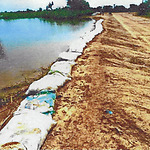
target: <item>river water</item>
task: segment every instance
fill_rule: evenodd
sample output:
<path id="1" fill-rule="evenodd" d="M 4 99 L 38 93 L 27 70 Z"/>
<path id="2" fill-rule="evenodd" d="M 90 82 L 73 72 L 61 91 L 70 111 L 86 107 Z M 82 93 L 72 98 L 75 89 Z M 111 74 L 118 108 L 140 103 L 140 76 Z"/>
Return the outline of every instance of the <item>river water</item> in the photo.
<path id="1" fill-rule="evenodd" d="M 46 67 L 59 57 L 57 56 L 62 52 L 67 50 L 70 44 L 74 41 L 79 38 L 80 34 L 90 26 L 93 24 L 93 20 L 79 20 L 81 21 L 73 20 L 69 21 L 71 22 L 67 22 L 57 21 L 59 22 L 45 20 L 41 19 L 20 19 L 16 20 L 0 20 L 0 45 L 1 43 L 0 50 L 0 88 L 11 85 L 21 80 L 22 74 L 26 71 L 35 70 L 41 67 Z"/>

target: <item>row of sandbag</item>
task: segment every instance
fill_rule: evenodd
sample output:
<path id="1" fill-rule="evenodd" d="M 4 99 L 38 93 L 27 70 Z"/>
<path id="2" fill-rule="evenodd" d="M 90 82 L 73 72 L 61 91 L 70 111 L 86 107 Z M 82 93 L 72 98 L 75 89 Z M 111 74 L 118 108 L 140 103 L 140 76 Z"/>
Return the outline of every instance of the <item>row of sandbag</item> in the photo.
<path id="1" fill-rule="evenodd" d="M 63 85 L 66 80 L 71 80 L 70 76 L 72 65 L 76 64 L 75 63 L 74 61 L 68 61 L 61 59 L 61 61 L 56 61 L 51 67 L 51 69 L 47 75 L 40 79 L 32 83 L 26 93 L 28 95 L 21 103 L 17 110 L 14 114 L 14 116 L 1 132 L 0 135 L 0 139 L 3 138 L 0 141 L 0 144 L 3 144 L 5 147 L 5 143 L 12 145 L 12 141 L 13 142 L 18 142 L 17 144 L 13 145 L 13 147 L 21 148 L 31 150 L 35 150 L 40 149 L 40 148 L 48 133 L 48 132 L 51 128 L 56 122 L 52 119 L 52 115 L 54 112 L 53 108 L 54 108 L 55 101 L 56 97 L 56 93 L 55 91 L 59 86 Z"/>
<path id="2" fill-rule="evenodd" d="M 82 54 L 83 49 L 86 45 L 86 43 L 93 39 L 95 35 L 102 31 L 101 24 L 101 20 L 95 22 L 90 31 L 85 32 L 78 40 L 71 44 L 67 52 L 60 53 L 58 60 L 54 62 L 49 71 L 47 75 L 31 84 L 26 92 L 27 96 L 21 103 L 16 112 L 15 112 L 13 117 L 3 129 L 0 133 L 0 149 L 6 149 L 6 147 L 10 149 L 17 148 L 32 150 L 39 150 L 44 141 L 48 133 L 51 128 L 56 122 L 52 119 L 52 115 L 54 112 L 53 108 L 55 103 L 56 95 L 56 91 L 59 87 L 64 85 L 67 80 L 71 80 L 71 73 L 72 67 L 75 63 L 76 58 Z"/>
<path id="3" fill-rule="evenodd" d="M 53 108 L 54 108 L 55 101 L 56 97 L 56 92 L 54 92 L 68 80 L 72 80 L 70 76 L 72 65 L 76 64 L 75 63 L 75 62 L 71 60 L 66 61 L 66 59 L 61 58 L 52 65 L 50 70 L 47 75 L 31 84 L 26 92 L 27 96 L 21 103 L 16 112 L 15 112 L 13 117 L 4 128 L 0 133 L 0 145 L 1 145 L 0 149 L 4 148 L 5 150 L 8 145 L 10 149 L 17 148 L 19 148 L 31 150 L 35 150 L 40 149 L 40 148 L 44 141 L 48 133 L 48 132 L 51 128 L 56 122 L 52 119 L 52 115 L 54 112 Z"/>
<path id="4" fill-rule="evenodd" d="M 85 32 L 84 34 L 80 36 L 79 40 L 74 41 L 70 46 L 67 52 L 64 52 L 59 55 L 59 59 L 51 66 L 51 69 L 49 73 L 41 79 L 32 83 L 29 87 L 26 93 L 27 94 L 29 94 L 34 91 L 39 91 L 43 89 L 50 89 L 57 90 L 59 86 L 62 86 L 67 80 L 71 80 L 70 75 L 72 66 L 76 63 L 75 62 L 76 58 L 82 54 L 83 50 L 83 49 L 89 41 L 91 41 L 95 36 L 96 35 L 102 31 L 102 26 L 101 24 L 102 20 L 98 20 L 100 21 L 96 21 L 90 31 Z"/>

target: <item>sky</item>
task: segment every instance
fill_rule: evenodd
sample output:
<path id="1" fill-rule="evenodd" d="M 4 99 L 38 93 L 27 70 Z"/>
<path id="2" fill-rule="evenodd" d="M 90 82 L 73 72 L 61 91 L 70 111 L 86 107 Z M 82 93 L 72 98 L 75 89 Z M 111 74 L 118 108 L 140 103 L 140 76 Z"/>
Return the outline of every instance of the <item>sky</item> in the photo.
<path id="1" fill-rule="evenodd" d="M 29 9 L 38 10 L 41 6 L 41 8 L 45 9 L 46 5 L 48 5 L 49 2 L 52 2 L 52 0 L 0 0 L 0 9 L 1 13 L 3 11 L 9 11 L 26 10 L 28 7 Z M 87 0 L 85 1 L 89 2 L 90 6 L 93 7 L 108 5 L 112 5 L 114 4 L 119 5 L 123 5 L 128 8 L 129 6 L 129 4 L 135 4 L 139 5 L 142 1 L 143 0 Z M 62 7 L 66 6 L 66 0 L 53 0 L 54 4 L 53 8 Z"/>

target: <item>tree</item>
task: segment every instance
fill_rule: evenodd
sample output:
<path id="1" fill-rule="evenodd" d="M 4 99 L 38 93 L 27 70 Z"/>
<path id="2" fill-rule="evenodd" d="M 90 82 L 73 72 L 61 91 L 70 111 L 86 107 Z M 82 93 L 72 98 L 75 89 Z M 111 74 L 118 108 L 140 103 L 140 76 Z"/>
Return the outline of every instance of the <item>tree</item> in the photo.
<path id="1" fill-rule="evenodd" d="M 98 6 L 97 9 L 97 11 L 101 12 L 102 10 L 102 6 Z"/>
<path id="2" fill-rule="evenodd" d="M 41 9 L 40 7 L 38 11 L 42 11 L 42 7 Z"/>
<path id="3" fill-rule="evenodd" d="M 26 11 L 29 12 L 31 10 L 27 8 Z"/>
<path id="4" fill-rule="evenodd" d="M 68 0 L 67 5 L 71 8 L 69 9 L 78 10 L 82 10 L 89 9 L 90 8 L 89 3 L 84 0 Z"/>
<path id="5" fill-rule="evenodd" d="M 138 11 L 139 15 L 144 15 L 149 12 L 150 12 L 150 0 L 148 0 L 144 2 L 139 5 L 139 10 Z"/>
<path id="6" fill-rule="evenodd" d="M 127 12 L 127 9 L 122 5 L 118 6 L 115 6 L 113 11 L 116 12 Z"/>
<path id="7" fill-rule="evenodd" d="M 46 5 L 46 10 L 48 10 L 50 8 L 52 11 L 52 6 L 54 5 L 53 0 L 51 4 L 50 2 L 47 7 Z"/>
<path id="8" fill-rule="evenodd" d="M 138 5 L 132 4 L 130 4 L 130 6 L 129 11 L 132 12 L 138 12 L 138 7 L 139 9 Z"/>
<path id="9" fill-rule="evenodd" d="M 111 13 L 113 9 L 111 8 L 114 8 L 110 5 L 107 5 L 103 7 L 103 11 L 106 12 L 107 12 Z"/>
<path id="10" fill-rule="evenodd" d="M 27 7 L 26 12 L 32 12 L 34 10 L 32 10 L 28 8 Z"/>

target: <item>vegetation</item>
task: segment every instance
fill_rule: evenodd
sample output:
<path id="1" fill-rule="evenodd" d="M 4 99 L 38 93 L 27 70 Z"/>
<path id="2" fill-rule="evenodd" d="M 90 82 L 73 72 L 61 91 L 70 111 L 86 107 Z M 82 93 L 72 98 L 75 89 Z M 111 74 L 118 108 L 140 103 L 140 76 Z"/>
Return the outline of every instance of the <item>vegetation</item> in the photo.
<path id="1" fill-rule="evenodd" d="M 46 6 L 46 10 L 42 10 L 40 7 L 38 11 L 35 11 L 28 9 L 26 11 L 8 12 L 4 12 L 0 13 L 0 18 L 3 19 L 12 19 L 29 18 L 42 18 L 59 19 L 66 19 L 75 18 L 87 15 L 91 15 L 93 12 L 94 11 L 90 8 L 89 3 L 84 0 L 68 0 L 67 5 L 67 7 L 61 8 L 63 9 L 58 8 L 54 10 L 53 11 L 52 7 L 54 4 L 53 2 L 48 4 L 48 6 Z"/>
<path id="2" fill-rule="evenodd" d="M 48 9 L 52 10 L 52 6 L 54 5 L 53 0 L 51 4 L 50 2 L 47 7 L 46 5 L 46 10 L 50 10 Z"/>
<path id="3" fill-rule="evenodd" d="M 67 5 L 73 10 L 83 10 L 91 8 L 90 7 L 89 3 L 84 0 L 68 0 Z"/>
<path id="4" fill-rule="evenodd" d="M 146 17 L 150 18 L 150 12 L 146 13 L 145 17 Z"/>
<path id="5" fill-rule="evenodd" d="M 52 24 L 56 22 L 58 26 L 59 25 L 65 25 L 63 24 L 69 25 L 67 24 L 71 25 L 69 24 L 74 25 L 79 25 L 80 23 L 89 21 L 92 19 L 88 18 L 84 17 L 85 18 L 79 18 L 67 19 L 63 19 L 63 22 L 60 18 L 59 20 L 48 18 L 50 19 L 44 18 L 40 18 L 40 20 L 42 20 L 44 22 L 50 22 Z"/>
<path id="6" fill-rule="evenodd" d="M 47 11 L 48 10 L 40 11 L 33 11 L 29 10 L 25 11 L 12 12 L 8 12 L 0 13 L 0 18 L 3 19 L 12 19 L 29 18 L 47 18 L 56 19 L 60 19 L 75 18 L 81 16 L 89 15 L 93 13 L 93 11 L 89 9 L 85 10 L 75 10 L 64 8 L 62 9 L 58 9 Z"/>
<path id="7" fill-rule="evenodd" d="M 148 16 L 146 17 L 150 16 L 150 0 L 148 0 L 144 2 L 139 5 L 138 15 L 144 16 Z"/>
<path id="8" fill-rule="evenodd" d="M 42 8 L 39 8 L 38 11 L 35 11 L 28 9 L 26 11 L 8 12 L 4 12 L 0 13 L 0 19 L 11 19 L 30 18 L 42 18 L 53 19 L 57 20 L 64 19 L 76 18 L 88 15 L 90 15 L 93 13 L 98 11 L 102 13 L 107 12 L 111 13 L 112 12 L 137 12 L 139 16 L 140 15 L 148 17 L 150 17 L 150 0 L 147 0 L 141 3 L 139 6 L 134 4 L 130 4 L 130 8 L 126 9 L 123 5 L 119 5 L 119 6 L 114 4 L 114 6 L 108 5 L 101 7 L 103 6 L 99 6 L 96 8 L 91 8 L 89 4 L 89 3 L 84 0 L 67 0 L 67 6 L 63 8 L 58 8 L 54 10 L 53 11 L 52 7 L 54 4 L 53 2 L 48 4 L 48 6 L 46 6 L 46 10 L 42 10 Z"/>

